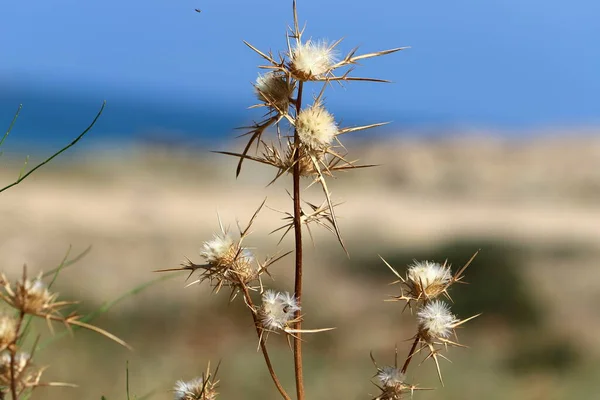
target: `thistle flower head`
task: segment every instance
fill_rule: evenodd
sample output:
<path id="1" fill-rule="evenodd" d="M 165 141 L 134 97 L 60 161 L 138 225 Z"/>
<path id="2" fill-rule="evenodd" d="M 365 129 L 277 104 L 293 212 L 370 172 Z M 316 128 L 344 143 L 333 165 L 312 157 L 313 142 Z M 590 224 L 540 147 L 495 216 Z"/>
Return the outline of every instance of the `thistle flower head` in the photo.
<path id="1" fill-rule="evenodd" d="M 399 368 L 392 366 L 385 366 L 378 369 L 376 377 L 381 383 L 384 387 L 391 387 L 403 384 L 406 378 Z"/>
<path id="2" fill-rule="evenodd" d="M 222 229 L 221 233 L 213 235 L 213 239 L 204 243 L 200 253 L 205 259 L 208 264 L 202 267 L 206 270 L 202 276 L 216 282 L 220 286 L 224 284 L 231 286 L 242 283 L 247 283 L 256 278 L 256 271 L 252 265 L 254 258 L 252 252 L 241 244 L 243 238 L 235 242 L 227 231 Z M 189 265 L 197 267 L 193 264 Z"/>
<path id="3" fill-rule="evenodd" d="M 181 380 L 177 381 L 173 389 L 174 393 L 174 400 L 210 400 L 215 399 L 217 394 L 214 386 L 209 380 L 205 381 L 203 378 L 199 377 L 186 382 Z"/>
<path id="4" fill-rule="evenodd" d="M 431 343 L 437 340 L 446 339 L 451 335 L 459 320 L 451 313 L 450 308 L 444 301 L 435 300 L 421 307 L 417 314 L 419 337 L 427 343 Z"/>
<path id="5" fill-rule="evenodd" d="M 24 268 L 24 274 L 21 280 L 11 284 L 3 275 L 0 280 L 4 288 L 4 293 L 1 295 L 6 302 L 13 307 L 26 313 L 42 316 L 43 315 L 58 314 L 58 310 L 70 302 L 56 302 L 58 294 L 50 292 L 42 280 L 41 272 L 35 279 L 31 280 L 27 277 Z"/>
<path id="6" fill-rule="evenodd" d="M 406 282 L 412 295 L 419 300 L 423 298 L 430 299 L 435 298 L 446 290 L 452 278 L 450 267 L 445 265 L 441 265 L 437 263 L 428 261 L 416 262 L 408 267 Z"/>
<path id="7" fill-rule="evenodd" d="M 188 259 L 182 264 L 182 268 L 159 270 L 155 272 L 163 272 L 177 270 L 190 270 L 190 277 L 196 270 L 200 272 L 199 278 L 189 284 L 201 283 L 207 279 L 213 287 L 215 293 L 225 286 L 231 289 L 230 301 L 236 298 L 237 294 L 248 289 L 255 290 L 262 286 L 261 275 L 268 272 L 268 267 L 283 257 L 268 257 L 263 261 L 256 260 L 250 248 L 243 246 L 243 241 L 248 235 L 253 222 L 262 208 L 265 204 L 266 199 L 254 213 L 247 226 L 243 229 L 238 224 L 239 232 L 239 238 L 234 240 L 224 227 L 219 218 L 220 233 L 213 235 L 212 240 L 205 242 L 200 250 L 201 255 L 207 263 L 197 264 Z"/>
<path id="8" fill-rule="evenodd" d="M 12 343 L 13 343 L 17 335 L 17 323 L 16 319 L 12 316 L 7 314 L 0 314 L 0 351 L 5 349 Z"/>
<path id="9" fill-rule="evenodd" d="M 409 392 L 412 394 L 415 390 L 423 390 L 415 386 L 407 384 L 405 375 L 397 365 L 397 361 L 398 354 L 396 348 L 396 357 L 394 366 L 389 366 L 379 367 L 375 361 L 372 354 L 371 355 L 372 360 L 377 369 L 376 377 L 380 383 L 375 385 L 381 390 L 381 393 L 372 400 L 399 400 L 405 398 L 405 394 Z"/>
<path id="10" fill-rule="evenodd" d="M 25 352 L 17 352 L 14 357 L 14 377 L 15 375 L 17 389 L 20 391 L 25 388 L 31 388 L 38 385 L 43 371 L 32 367 L 31 362 L 31 356 Z M 0 355 L 0 386 L 10 387 L 12 379 L 11 362 L 11 353 L 5 349 Z"/>
<path id="11" fill-rule="evenodd" d="M 336 53 L 333 46 L 329 45 L 326 41 L 313 42 L 309 40 L 303 43 L 297 43 L 296 47 L 292 49 L 290 70 L 294 77 L 303 81 L 317 79 L 329 72 L 335 63 Z"/>
<path id="12" fill-rule="evenodd" d="M 255 88 L 256 95 L 260 101 L 272 108 L 276 108 L 279 112 L 287 112 L 294 87 L 290 80 L 284 75 L 274 72 L 269 72 L 259 76 L 256 81 Z"/>
<path id="13" fill-rule="evenodd" d="M 295 122 L 297 131 L 301 142 L 308 151 L 314 153 L 324 152 L 329 148 L 338 131 L 333 115 L 326 110 L 320 102 L 316 102 L 315 104 L 302 110 L 297 117 Z"/>
<path id="14" fill-rule="evenodd" d="M 259 313 L 260 315 L 260 321 L 263 328 L 274 331 L 279 330 L 284 330 L 290 323 L 294 322 L 294 314 L 301 309 L 295 297 L 286 292 L 276 292 L 272 290 L 266 290 L 262 296 L 262 306 Z"/>
<path id="15" fill-rule="evenodd" d="M 212 240 L 204 243 L 200 253 L 206 259 L 207 265 L 197 265 L 192 263 L 185 265 L 191 269 L 200 268 L 204 270 L 201 277 L 200 281 L 208 279 L 215 285 L 216 290 L 225 285 L 234 287 L 246 284 L 257 278 L 260 271 L 253 267 L 254 257 L 251 251 L 247 248 L 242 246 L 242 238 L 235 242 L 226 231 L 222 229 L 222 232 L 214 235 Z"/>
<path id="16" fill-rule="evenodd" d="M 20 308 L 27 313 L 37 313 L 49 308 L 58 295 L 51 294 L 46 286 L 41 279 L 41 275 L 32 281 L 26 280 L 17 284 L 17 292 L 21 307 Z"/>
<path id="17" fill-rule="evenodd" d="M 15 356 L 15 370 L 16 376 L 25 369 L 30 361 L 30 355 L 25 352 L 17 352 Z M 0 374 L 3 375 L 6 373 L 10 374 L 11 362 L 11 353 L 8 351 L 3 351 L 0 355 Z"/>
<path id="18" fill-rule="evenodd" d="M 231 263 L 235 257 L 237 250 L 234 245 L 234 241 L 226 231 L 218 234 L 214 234 L 212 240 L 204 242 L 200 253 L 205 259 L 207 263 L 217 266 Z"/>

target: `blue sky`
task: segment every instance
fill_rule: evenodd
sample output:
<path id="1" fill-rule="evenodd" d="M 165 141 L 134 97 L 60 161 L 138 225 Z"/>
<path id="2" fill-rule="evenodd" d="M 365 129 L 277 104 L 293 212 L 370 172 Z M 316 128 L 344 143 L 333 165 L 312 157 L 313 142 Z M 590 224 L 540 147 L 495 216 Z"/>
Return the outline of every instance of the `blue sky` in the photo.
<path id="1" fill-rule="evenodd" d="M 499 127 L 596 125 L 600 123 L 600 2 L 589 0 L 439 0 L 423 1 L 373 0 L 360 2 L 349 0 L 298 0 L 300 20 L 307 22 L 306 37 L 333 39 L 343 38 L 342 53 L 357 45 L 365 52 L 399 46 L 411 46 L 410 50 L 365 62 L 356 74 L 386 78 L 395 82 L 390 85 L 355 83 L 331 90 L 327 96 L 328 105 L 334 110 L 371 114 L 388 119 L 414 118 L 464 125 Z M 291 21 L 291 1 L 283 0 L 195 0 L 67 0 L 2 2 L 0 85 L 35 86 L 48 94 L 85 93 L 101 100 L 127 96 L 133 101 L 201 107 L 229 107 L 242 109 L 253 101 L 250 83 L 256 78 L 259 58 L 242 44 L 242 38 L 262 49 L 283 50 L 285 46 L 285 28 Z M 203 9 L 199 15 L 194 8 Z"/>

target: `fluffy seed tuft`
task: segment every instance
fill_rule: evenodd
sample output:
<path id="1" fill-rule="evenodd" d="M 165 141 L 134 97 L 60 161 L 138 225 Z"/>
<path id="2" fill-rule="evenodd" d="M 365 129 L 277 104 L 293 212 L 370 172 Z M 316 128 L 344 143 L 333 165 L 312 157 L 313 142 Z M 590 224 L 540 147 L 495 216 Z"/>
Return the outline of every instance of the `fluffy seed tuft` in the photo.
<path id="1" fill-rule="evenodd" d="M 14 342 L 17 334 L 17 322 L 15 318 L 7 314 L 0 314 L 0 351 L 6 349 L 10 344 Z"/>
<path id="2" fill-rule="evenodd" d="M 40 378 L 41 378 L 42 370 L 33 368 L 31 364 L 31 357 L 28 353 L 22 352 L 18 352 L 15 354 L 14 365 L 17 389 L 20 391 L 26 388 L 31 388 L 38 386 Z M 11 369 L 11 353 L 5 349 L 0 355 L 0 386 L 10 387 L 12 374 Z"/>
<path id="3" fill-rule="evenodd" d="M 416 262 L 409 266 L 407 273 L 407 283 L 412 293 L 418 298 L 435 298 L 446 289 L 452 278 L 450 267 L 445 265 L 441 265 L 438 263 L 426 261 Z"/>
<path id="4" fill-rule="evenodd" d="M 309 40 L 304 43 L 298 43 L 292 51 L 291 58 L 291 72 L 297 79 L 306 81 L 322 77 L 325 74 L 330 71 L 335 61 L 335 51 L 326 41 L 320 41 L 315 43 Z"/>
<path id="5" fill-rule="evenodd" d="M 451 334 L 459 321 L 451 312 L 449 306 L 443 301 L 436 300 L 425 305 L 418 311 L 417 315 L 419 335 L 426 342 L 431 343 L 437 339 L 447 339 Z"/>
<path id="6" fill-rule="evenodd" d="M 235 255 L 234 240 L 226 233 L 222 233 L 220 234 L 214 234 L 213 239 L 204 243 L 200 253 L 206 260 L 211 265 L 229 264 Z"/>
<path id="7" fill-rule="evenodd" d="M 403 384 L 406 378 L 404 374 L 402 373 L 400 369 L 392 366 L 386 366 L 378 369 L 377 377 L 383 386 L 387 387 L 391 387 Z"/>
<path id="8" fill-rule="evenodd" d="M 255 86 L 255 91 L 259 100 L 272 108 L 275 106 L 280 112 L 287 112 L 294 87 L 286 77 L 280 74 L 273 72 L 269 72 L 258 77 Z"/>
<path id="9" fill-rule="evenodd" d="M 277 330 L 283 330 L 288 327 L 289 324 L 294 321 L 294 313 L 301 309 L 295 297 L 286 292 L 276 292 L 272 290 L 266 290 L 262 296 L 262 306 L 260 310 L 260 319 L 262 327 L 268 330 L 276 331 Z"/>
<path id="10" fill-rule="evenodd" d="M 204 378 L 199 377 L 186 382 L 181 380 L 177 381 L 173 389 L 174 391 L 174 400 L 211 400 L 216 398 L 216 393 L 213 386 L 208 380 L 205 384 Z"/>
<path id="11" fill-rule="evenodd" d="M 299 114 L 296 120 L 296 126 L 300 140 L 308 151 L 319 153 L 327 150 L 338 132 L 338 128 L 332 115 L 324 108 L 319 101 L 311 106 L 302 110 Z"/>

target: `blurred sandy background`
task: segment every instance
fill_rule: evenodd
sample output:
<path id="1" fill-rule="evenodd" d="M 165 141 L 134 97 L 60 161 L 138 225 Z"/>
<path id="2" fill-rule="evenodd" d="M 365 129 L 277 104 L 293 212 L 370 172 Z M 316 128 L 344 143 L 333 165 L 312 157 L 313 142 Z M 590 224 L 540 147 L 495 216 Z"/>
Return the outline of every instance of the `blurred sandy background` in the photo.
<path id="1" fill-rule="evenodd" d="M 600 316 L 596 307 L 600 294 L 600 138 L 592 132 L 561 132 L 505 140 L 484 132 L 441 138 L 393 140 L 351 144 L 349 150 L 364 162 L 382 164 L 376 168 L 341 174 L 331 183 L 334 200 L 345 202 L 338 209 L 341 229 L 351 255 L 349 260 L 328 232 L 313 226 L 315 248 L 306 242 L 306 270 L 305 327 L 338 327 L 334 331 L 306 337 L 306 379 L 309 397 L 365 399 L 378 391 L 369 381 L 375 370 L 368 357 L 371 350 L 380 364 L 393 363 L 393 349 L 397 343 L 401 357 L 407 352 L 415 324 L 398 303 L 382 302 L 388 295 L 397 293 L 396 287 L 386 285 L 394 279 L 377 255 L 383 256 L 401 272 L 412 259 L 428 259 L 462 266 L 478 248 L 482 250 L 466 274 L 470 285 L 454 288 L 455 311 L 461 318 L 483 311 L 484 315 L 459 330 L 461 341 L 471 349 L 450 349 L 452 363 L 441 363 L 447 387 L 441 389 L 432 363 L 410 366 L 410 380 L 438 390 L 414 394 L 416 399 L 593 399 L 600 391 Z M 236 218 L 244 225 L 266 195 L 269 208 L 291 210 L 283 181 L 265 189 L 273 174 L 269 169 L 247 163 L 239 180 L 234 178 L 235 159 L 210 153 L 205 148 L 185 149 L 142 146 L 128 152 L 82 153 L 49 165 L 26 182 L 0 195 L 0 267 L 15 279 L 24 262 L 33 274 L 57 266 L 71 245 L 71 258 L 92 245 L 91 253 L 62 273 L 56 287 L 65 299 L 81 299 L 87 312 L 158 276 L 152 270 L 177 266 L 186 256 L 198 261 L 198 248 L 218 230 L 217 213 L 234 230 Z M 88 331 L 59 340 L 38 355 L 38 363 L 51 365 L 45 378 L 76 383 L 80 388 L 39 389 L 34 399 L 125 399 L 125 363 L 129 362 L 131 393 L 140 396 L 155 390 L 154 399 L 168 399 L 174 381 L 200 375 L 207 363 L 220 363 L 221 398 L 274 399 L 278 397 L 261 358 L 250 318 L 239 299 L 228 306 L 226 293 L 211 295 L 208 285 L 185 287 L 185 274 L 157 284 L 115 306 L 95 322 L 126 340 L 136 349 L 132 353 Z M 261 256 L 275 252 L 279 236 L 266 234 L 281 225 L 281 214 L 266 208 L 260 215 L 247 242 Z M 293 391 L 292 356 L 283 337 L 271 336 L 268 342 L 277 368 L 288 390 Z M 292 256 L 273 267 L 274 281 L 266 284 L 290 291 Z M 8 182 L 18 173 L 19 163 L 8 163 L 0 171 L 1 182 Z M 320 202 L 320 191 L 313 187 L 304 194 L 309 201 Z M 289 237 L 279 249 L 293 248 Z M 239 147 L 239 141 L 221 148 Z M 49 336 L 43 324 L 39 332 Z"/>

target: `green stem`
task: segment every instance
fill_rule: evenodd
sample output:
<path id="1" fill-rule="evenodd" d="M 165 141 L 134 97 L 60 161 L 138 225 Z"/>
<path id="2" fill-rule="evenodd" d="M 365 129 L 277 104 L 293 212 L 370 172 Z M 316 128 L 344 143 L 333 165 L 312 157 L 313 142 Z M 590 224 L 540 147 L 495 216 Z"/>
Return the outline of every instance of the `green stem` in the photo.
<path id="1" fill-rule="evenodd" d="M 96 122 L 102 113 L 106 104 L 106 101 L 104 101 L 101 108 L 92 122 L 86 129 L 69 144 L 65 146 L 46 159 L 42 162 L 37 165 L 25 174 L 23 176 L 22 174 L 12 183 L 0 189 L 0 193 L 20 183 L 28 177 L 35 171 L 43 166 L 68 149 L 76 144 L 80 140 L 89 132 Z M 13 121 L 13 125 L 16 119 L 16 115 Z M 11 126 L 12 129 L 12 123 Z"/>

